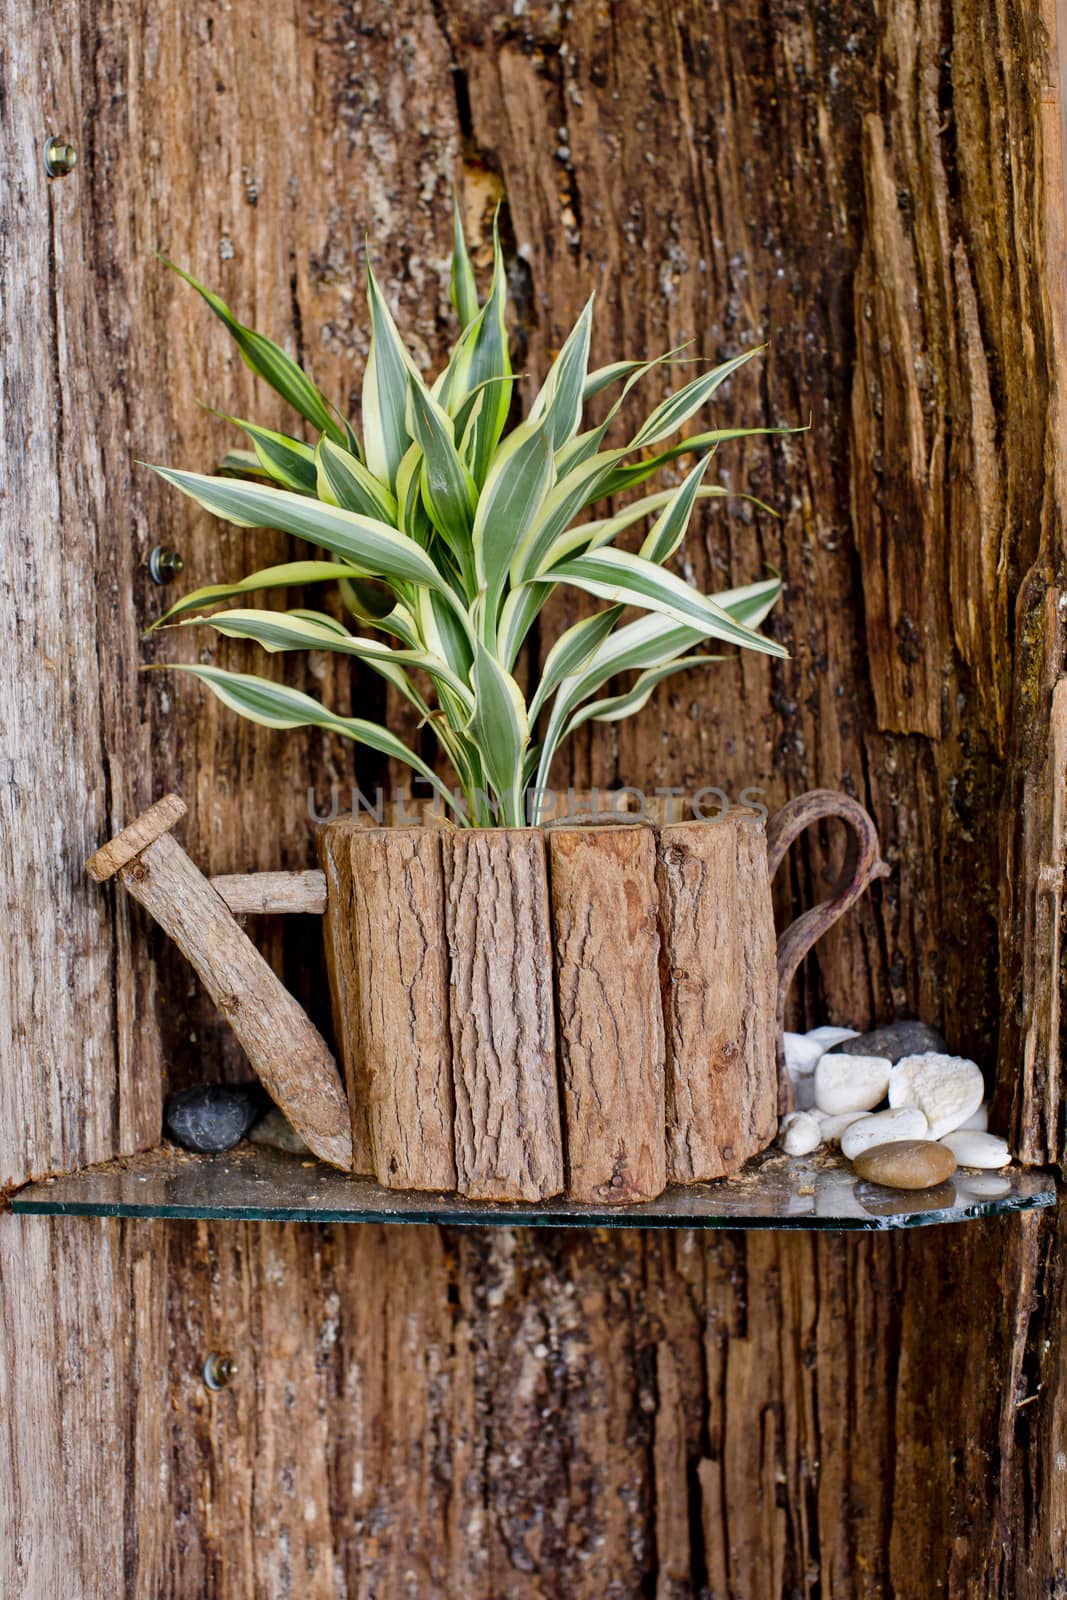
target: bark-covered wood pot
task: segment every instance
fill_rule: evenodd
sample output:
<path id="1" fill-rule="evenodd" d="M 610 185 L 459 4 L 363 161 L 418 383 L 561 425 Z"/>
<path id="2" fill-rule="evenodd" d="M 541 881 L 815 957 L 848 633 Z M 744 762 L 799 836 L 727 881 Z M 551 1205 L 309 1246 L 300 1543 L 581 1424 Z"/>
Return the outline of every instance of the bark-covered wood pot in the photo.
<path id="1" fill-rule="evenodd" d="M 777 1061 L 785 994 L 803 954 L 882 869 L 873 824 L 860 805 L 837 793 L 818 792 L 789 803 L 765 829 L 762 814 L 735 806 L 714 820 L 652 823 L 640 818 L 552 824 L 542 829 L 463 830 L 445 826 L 371 827 L 364 818 L 337 819 L 320 832 L 320 857 L 327 878 L 327 944 L 336 1028 L 352 1114 L 354 1164 L 392 1187 L 450 1189 L 484 1200 L 536 1199 L 559 1193 L 597 1204 L 652 1199 L 670 1182 L 702 1181 L 732 1173 L 772 1141 L 789 1084 Z M 769 883 L 788 845 L 811 821 L 840 815 L 852 828 L 844 875 L 831 899 L 798 919 L 776 945 Z"/>
<path id="2" fill-rule="evenodd" d="M 820 790 L 788 803 L 765 828 L 762 813 L 734 807 L 712 821 L 651 821 L 640 817 L 557 823 L 530 829 L 465 830 L 438 823 L 378 828 L 364 817 L 334 819 L 318 835 L 322 872 L 205 880 L 168 832 L 185 808 L 175 796 L 159 803 L 95 855 L 88 869 L 99 882 L 115 874 L 179 943 L 224 1011 L 268 1090 L 316 1154 L 391 1187 L 450 1191 L 485 1200 L 535 1200 L 561 1193 L 598 1205 L 653 1199 L 669 1182 L 700 1182 L 733 1172 L 770 1143 L 790 1096 L 779 1048 L 786 990 L 804 953 L 884 869 L 873 824 L 858 802 Z M 323 913 L 334 1017 L 346 1096 L 328 1048 L 237 924 L 233 913 L 298 910 Z M 770 882 L 789 844 L 811 821 L 840 816 L 852 830 L 843 874 L 829 900 L 803 914 L 775 942 Z"/>

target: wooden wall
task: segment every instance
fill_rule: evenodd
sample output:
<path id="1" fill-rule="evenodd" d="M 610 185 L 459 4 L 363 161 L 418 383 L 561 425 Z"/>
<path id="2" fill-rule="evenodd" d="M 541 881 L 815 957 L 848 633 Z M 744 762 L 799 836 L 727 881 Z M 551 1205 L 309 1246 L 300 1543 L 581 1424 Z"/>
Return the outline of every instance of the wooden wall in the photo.
<path id="1" fill-rule="evenodd" d="M 731 386 L 729 411 L 746 421 L 808 421 L 809 433 L 723 452 L 723 474 L 781 508 L 782 518 L 708 512 L 693 543 L 693 575 L 715 587 L 775 563 L 787 578 L 784 667 L 752 657 L 671 690 L 646 718 L 578 739 L 563 780 L 765 787 L 772 804 L 815 784 L 844 786 L 875 813 L 894 874 L 807 966 L 797 1016 L 857 1021 L 919 1011 L 997 1074 L 1002 1111 L 1032 1159 L 1062 1156 L 1058 917 L 1062 884 L 1064 527 L 1062 106 L 1054 34 L 1022 0 L 487 3 L 483 0 L 294 0 L 288 5 L 3 0 L 0 225 L 4 367 L 3 820 L 5 1053 L 0 1074 L 0 1186 L 156 1141 L 163 1086 L 242 1069 L 183 966 L 121 901 L 83 881 L 90 848 L 168 786 L 191 804 L 184 841 L 211 871 L 302 865 L 310 856 L 305 790 L 352 779 L 347 751 L 238 725 L 186 683 L 137 674 L 140 661 L 196 646 L 140 640 L 162 603 L 144 568 L 154 544 L 179 548 L 189 581 L 206 582 L 284 552 L 285 541 L 220 526 L 166 494 L 138 458 L 211 469 L 226 433 L 195 401 L 281 422 L 209 316 L 152 257 L 162 247 L 302 357 L 323 387 L 350 403 L 367 347 L 360 295 L 366 232 L 392 304 L 428 365 L 445 347 L 449 186 L 483 240 L 487 208 L 500 197 L 518 307 L 515 344 L 532 386 L 591 286 L 598 290 L 597 358 L 642 353 L 693 337 L 710 357 L 766 336 L 771 350 Z M 0 1586 L 2 1595 L 530 1598 L 1066 1596 L 1061 1222 L 1033 1217 L 894 1239 L 435 1231 L 32 1220 L 0 1220 Z M 789 869 L 782 912 L 820 893 L 837 840 L 810 838 Z M 46 132 L 69 132 L 82 158 L 75 176 L 48 183 L 39 156 Z M 198 1379 L 204 1353 L 225 1345 L 242 1363 L 234 1388 L 210 1397 Z M 339 705 L 374 705 L 374 687 L 330 668 L 315 687 Z M 315 961 L 294 932 L 274 950 L 305 993 L 315 989 Z"/>

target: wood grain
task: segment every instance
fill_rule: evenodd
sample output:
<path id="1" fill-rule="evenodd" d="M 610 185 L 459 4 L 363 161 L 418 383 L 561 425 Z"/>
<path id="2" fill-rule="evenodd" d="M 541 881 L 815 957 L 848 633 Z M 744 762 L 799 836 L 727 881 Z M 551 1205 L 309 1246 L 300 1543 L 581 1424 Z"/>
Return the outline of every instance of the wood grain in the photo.
<path id="1" fill-rule="evenodd" d="M 657 861 L 667 1072 L 666 1102 L 668 1173 L 673 1182 L 703 1181 L 730 1173 L 771 1142 L 777 1129 L 778 1084 L 774 1020 L 777 985 L 770 890 L 762 820 L 735 809 L 717 821 L 670 823 L 660 829 Z"/>
<path id="2" fill-rule="evenodd" d="M 349 1112 L 333 1058 L 323 1039 L 176 840 L 164 832 L 118 872 L 125 889 L 148 910 L 190 962 L 234 1032 L 262 1084 L 311 1150 L 326 1162 L 351 1171 L 353 1159 Z"/>
<path id="3" fill-rule="evenodd" d="M 331 882 L 344 885 L 345 913 L 331 919 L 331 980 L 351 1014 L 342 1022 L 347 1082 L 365 1098 L 365 1106 L 353 1114 L 354 1125 L 366 1123 L 375 1177 L 388 1187 L 451 1191 L 457 1186 L 453 1136 L 454 1105 L 441 829 L 420 827 L 373 828 L 343 825 L 326 827 L 319 838 Z"/>
<path id="4" fill-rule="evenodd" d="M 442 836 L 449 967 L 449 1005 L 455 1096 L 455 1154 L 459 1192 L 485 1199 L 537 1199 L 560 1193 L 564 1182 L 552 983 L 552 949 L 544 835 L 537 829 L 459 830 Z"/>
<path id="5" fill-rule="evenodd" d="M 318 869 L 300 872 L 264 872 L 245 874 L 217 875 L 210 880 L 212 887 L 234 915 L 283 915 L 298 914 L 322 916 L 326 909 L 326 881 L 324 873 Z"/>
<path id="6" fill-rule="evenodd" d="M 137 672 L 145 657 L 211 661 L 282 677 L 345 712 L 377 709 L 381 685 L 330 658 L 305 665 L 191 629 L 140 639 L 174 595 L 297 554 L 287 538 L 216 524 L 133 464 L 134 457 L 211 471 L 234 436 L 196 401 L 289 429 L 291 416 L 244 368 L 223 331 L 152 255 L 161 245 L 302 360 L 353 416 L 368 338 L 360 296 L 365 235 L 398 322 L 431 369 L 446 347 L 449 186 L 457 183 L 484 285 L 489 219 L 498 196 L 517 308 L 512 331 L 527 404 L 591 288 L 598 289 L 593 362 L 659 352 L 689 338 L 713 358 L 769 338 L 770 353 L 735 376 L 708 419 L 813 424 L 806 434 L 723 445 L 713 470 L 776 506 L 779 521 L 738 500 L 699 509 L 686 568 L 709 593 L 781 569 L 787 600 L 769 626 L 792 652 L 780 666 L 750 655 L 665 685 L 640 719 L 581 729 L 552 774 L 560 787 L 754 786 L 769 809 L 810 787 L 843 787 L 870 808 L 895 873 L 808 958 L 794 998 L 797 1023 L 922 1015 L 997 1076 L 1029 1149 L 1063 1153 L 1063 1054 L 1040 984 L 1053 971 L 1049 916 L 1020 890 L 1045 854 L 1052 693 L 1063 668 L 1064 535 L 1062 98 L 1053 0 L 840 0 L 489 5 L 488 0 L 307 0 L 281 6 L 2 0 L 4 499 L 2 868 L 12 930 L 3 950 L 2 1183 L 156 1140 L 162 1088 L 248 1070 L 183 960 L 125 895 L 95 890 L 81 871 L 87 853 L 160 792 L 185 794 L 189 853 L 209 874 L 312 867 L 307 791 L 393 782 L 365 751 L 240 723 L 193 684 Z M 0 1216 L 0 1429 L 14 1472 L 0 1480 L 0 1593 L 131 1594 L 161 1600 L 436 1594 L 490 1600 L 627 1600 L 657 1591 L 777 1600 L 1046 1600 L 1064 1587 L 1063 1216 L 876 1238 L 642 1236 L 39 1221 Z M 776 889 L 782 920 L 819 899 L 838 864 L 829 828 L 797 845 Z M 310 1004 L 326 995 L 305 931 L 282 919 L 262 936 L 269 959 Z M 222 1341 L 240 1346 L 240 1387 L 209 1398 L 198 1367 Z M 82 159 L 70 179 L 44 180 L 39 141 L 51 130 L 72 136 Z M 156 591 L 144 564 L 160 541 L 185 556 L 181 585 Z M 588 605 L 566 590 L 545 607 L 540 651 Z M 418 741 L 417 714 L 388 695 L 391 726 Z M 649 404 L 680 374 L 645 379 Z"/>
<path id="7" fill-rule="evenodd" d="M 578 1200 L 618 1203 L 655 1198 L 666 1183 L 664 1107 L 665 1047 L 659 981 L 660 943 L 656 889 L 656 840 L 651 828 L 631 825 L 570 828 L 560 825 L 547 832 L 557 1007 L 557 1027 L 564 1116 L 567 1194 Z"/>

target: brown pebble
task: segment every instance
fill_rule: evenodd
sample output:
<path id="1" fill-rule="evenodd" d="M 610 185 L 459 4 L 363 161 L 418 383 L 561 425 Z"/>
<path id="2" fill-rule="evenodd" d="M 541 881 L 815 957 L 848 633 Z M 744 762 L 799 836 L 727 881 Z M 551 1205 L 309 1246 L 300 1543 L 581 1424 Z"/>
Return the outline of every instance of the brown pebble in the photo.
<path id="1" fill-rule="evenodd" d="M 903 1140 L 876 1146 L 857 1155 L 852 1163 L 857 1174 L 866 1180 L 896 1189 L 923 1189 L 942 1183 L 957 1170 L 956 1158 L 948 1147 L 932 1140 Z"/>

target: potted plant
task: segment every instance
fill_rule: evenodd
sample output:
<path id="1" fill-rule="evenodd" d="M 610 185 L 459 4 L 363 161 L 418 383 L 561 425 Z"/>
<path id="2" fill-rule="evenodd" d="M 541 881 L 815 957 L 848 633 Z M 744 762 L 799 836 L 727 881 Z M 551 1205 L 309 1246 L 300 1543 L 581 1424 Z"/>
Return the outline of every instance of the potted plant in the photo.
<path id="1" fill-rule="evenodd" d="M 688 378 L 616 442 L 624 402 L 644 378 L 682 353 L 589 369 L 592 297 L 554 360 L 526 416 L 508 429 L 515 381 L 508 355 L 505 266 L 495 223 L 490 293 L 480 301 L 457 209 L 450 293 L 462 332 L 433 381 L 420 374 L 368 269 L 371 339 L 358 432 L 278 346 L 239 322 L 222 300 L 183 273 L 237 340 L 243 359 L 305 419 L 308 440 L 235 419 L 252 448 L 227 454 L 216 477 L 159 466 L 160 476 L 216 515 L 246 526 L 284 530 L 324 553 L 187 594 L 157 624 L 206 627 L 271 651 L 339 652 L 380 674 L 414 706 L 440 747 L 441 771 L 377 722 L 342 715 L 278 681 L 207 665 L 180 665 L 236 712 L 271 728 L 322 727 L 407 764 L 437 795 L 440 817 L 414 829 L 370 827 L 366 816 L 332 821 L 319 840 L 328 889 L 327 938 L 336 1023 L 351 1106 L 356 1167 L 395 1185 L 459 1189 L 480 1198 L 538 1198 L 566 1189 L 578 1199 L 629 1200 L 654 1196 L 669 1178 L 696 1180 L 729 1172 L 772 1139 L 776 1124 L 774 943 L 762 817 L 734 807 L 724 827 L 694 820 L 543 829 L 553 762 L 562 742 L 587 720 L 617 720 L 641 710 L 665 678 L 721 659 L 708 642 L 784 657 L 782 645 L 758 631 L 782 588 L 774 576 L 710 597 L 671 570 L 696 503 L 728 492 L 704 479 L 720 442 L 773 429 L 724 427 L 678 436 L 755 349 Z M 572 585 L 604 603 L 553 641 L 529 697 L 514 674 L 517 658 L 550 593 Z M 248 604 L 259 594 L 334 582 L 346 614 Z M 682 458 L 696 458 L 679 483 L 618 501 Z M 622 548 L 620 536 L 645 524 L 637 550 Z M 590 423 L 585 410 L 601 396 L 602 421 Z"/>

